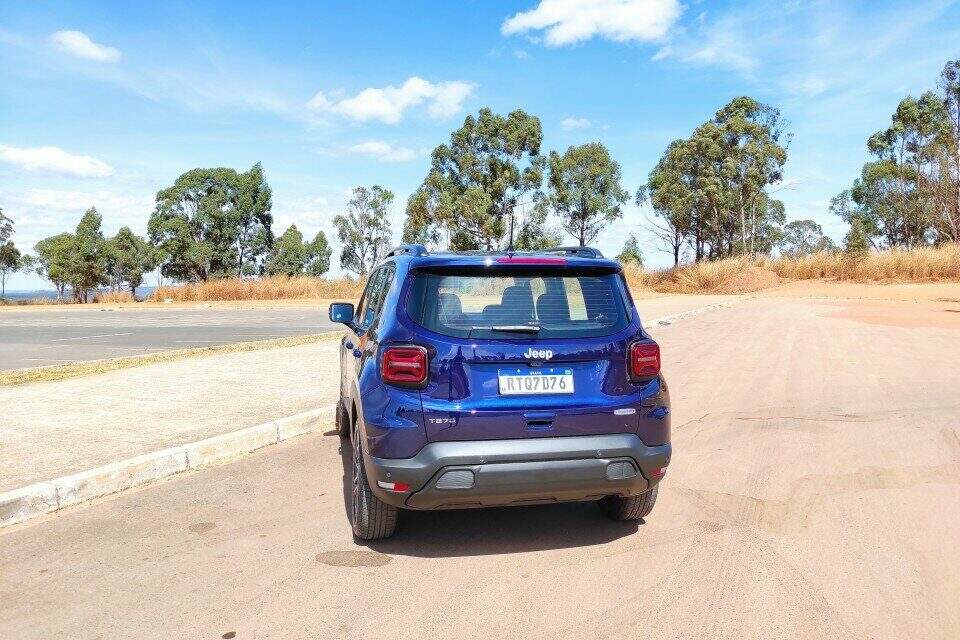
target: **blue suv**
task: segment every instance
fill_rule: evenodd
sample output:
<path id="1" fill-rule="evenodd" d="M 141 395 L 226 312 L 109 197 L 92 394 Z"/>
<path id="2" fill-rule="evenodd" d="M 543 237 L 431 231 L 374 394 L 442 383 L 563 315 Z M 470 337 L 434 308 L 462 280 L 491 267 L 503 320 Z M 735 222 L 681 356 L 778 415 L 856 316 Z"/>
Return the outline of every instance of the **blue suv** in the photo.
<path id="1" fill-rule="evenodd" d="M 429 253 L 423 245 L 404 245 L 393 250 L 373 269 L 356 309 L 349 302 L 330 305 L 330 319 L 349 328 L 342 342 L 337 431 L 352 442 L 352 527 L 357 538 L 368 540 L 386 538 L 395 532 L 399 509 L 445 509 L 596 500 L 607 515 L 617 520 L 639 520 L 650 512 L 671 456 L 669 392 L 660 370 L 660 348 L 643 329 L 619 264 L 588 247 L 561 248 L 535 253 L 509 252 Z"/>

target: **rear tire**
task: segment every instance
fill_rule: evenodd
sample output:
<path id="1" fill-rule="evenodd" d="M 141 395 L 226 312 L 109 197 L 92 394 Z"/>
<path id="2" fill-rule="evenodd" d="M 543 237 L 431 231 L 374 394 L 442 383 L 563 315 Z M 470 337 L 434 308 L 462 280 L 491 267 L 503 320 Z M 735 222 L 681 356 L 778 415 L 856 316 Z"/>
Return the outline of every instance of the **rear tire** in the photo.
<path id="1" fill-rule="evenodd" d="M 335 421 L 335 431 L 340 438 L 345 439 L 350 438 L 350 425 L 349 416 L 341 398 L 337 405 Z"/>
<path id="2" fill-rule="evenodd" d="M 352 441 L 353 449 L 352 453 L 353 471 L 352 517 L 351 522 L 354 534 L 358 538 L 362 540 L 378 540 L 390 537 L 395 533 L 397 527 L 398 513 L 397 508 L 382 501 L 374 494 L 370 488 L 363 460 L 362 447 L 360 441 L 359 430 L 356 426 L 353 430 Z"/>
<path id="3" fill-rule="evenodd" d="M 608 496 L 598 501 L 600 508 L 607 517 L 617 521 L 637 521 L 647 516 L 652 510 L 656 501 L 659 484 L 651 489 L 639 495 L 630 497 Z"/>

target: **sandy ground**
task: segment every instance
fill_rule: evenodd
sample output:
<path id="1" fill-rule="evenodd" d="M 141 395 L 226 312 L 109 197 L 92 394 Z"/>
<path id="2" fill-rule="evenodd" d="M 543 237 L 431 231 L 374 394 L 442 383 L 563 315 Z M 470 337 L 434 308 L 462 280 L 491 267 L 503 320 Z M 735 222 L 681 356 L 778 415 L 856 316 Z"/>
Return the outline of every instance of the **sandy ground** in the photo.
<path id="1" fill-rule="evenodd" d="M 876 321 L 884 307 L 868 302 L 760 298 L 653 329 L 662 346 L 674 407 L 674 458 L 653 513 L 639 526 L 610 523 L 590 504 L 405 514 L 396 539 L 368 546 L 354 543 L 346 520 L 341 443 L 335 436 L 310 435 L 246 458 L 0 531 L 0 638 L 222 638 L 391 638 L 757 638 L 955 639 L 960 636 L 960 398 L 960 332 L 954 324 L 896 326 Z"/>

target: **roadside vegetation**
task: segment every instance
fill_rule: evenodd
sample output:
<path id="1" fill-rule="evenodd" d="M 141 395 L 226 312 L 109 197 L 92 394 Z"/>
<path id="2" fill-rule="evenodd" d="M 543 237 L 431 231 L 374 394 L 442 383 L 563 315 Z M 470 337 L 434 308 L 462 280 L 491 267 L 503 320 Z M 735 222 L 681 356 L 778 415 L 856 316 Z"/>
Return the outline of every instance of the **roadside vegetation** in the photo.
<path id="1" fill-rule="evenodd" d="M 831 239 L 814 219 L 790 219 L 780 198 L 792 138 L 787 121 L 776 107 L 743 95 L 732 100 L 686 136 L 670 143 L 642 186 L 624 185 L 620 166 L 601 141 L 547 151 L 539 118 L 519 108 L 505 115 L 482 107 L 433 150 L 428 173 L 406 202 L 401 241 L 422 243 L 433 249 L 474 250 L 533 250 L 568 244 L 591 245 L 603 229 L 625 218 L 627 202 L 634 203 L 619 259 L 629 268 L 633 285 L 664 292 L 706 292 L 770 287 L 784 279 L 828 278 L 874 282 L 958 279 L 957 244 L 960 240 L 960 59 L 946 63 L 936 89 L 902 99 L 894 109 L 889 125 L 865 141 L 870 157 L 850 187 L 835 196 L 828 209 L 848 226 L 842 242 Z M 327 280 L 334 253 L 323 230 L 308 240 L 294 224 L 275 236 L 272 192 L 260 163 L 243 172 L 224 167 L 191 169 L 157 194 L 144 238 L 125 227 L 106 238 L 97 208 L 89 207 L 73 231 L 42 239 L 28 255 L 12 244 L 13 222 L 0 211 L 0 302 L 10 274 L 30 270 L 52 283 L 60 301 L 134 301 L 147 273 L 157 273 L 160 286 L 149 299 L 178 301 L 355 298 L 366 274 L 395 241 L 389 217 L 395 194 L 379 185 L 354 187 L 344 211 L 331 219 L 341 269 L 357 279 Z M 667 251 L 675 268 L 662 271 L 644 271 L 644 252 Z M 637 237 L 640 229 L 655 239 L 643 247 Z"/>

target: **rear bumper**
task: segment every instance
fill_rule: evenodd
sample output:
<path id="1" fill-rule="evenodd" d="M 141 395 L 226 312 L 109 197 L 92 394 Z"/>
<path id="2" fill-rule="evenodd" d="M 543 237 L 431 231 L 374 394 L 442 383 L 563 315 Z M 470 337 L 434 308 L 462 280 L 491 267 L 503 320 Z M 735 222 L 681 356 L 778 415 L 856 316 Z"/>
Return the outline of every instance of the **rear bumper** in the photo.
<path id="1" fill-rule="evenodd" d="M 416 509 L 462 508 L 544 503 L 595 499 L 608 495 L 636 495 L 649 489 L 661 479 L 654 473 L 670 463 L 671 445 L 647 447 L 636 434 L 608 434 L 610 435 L 430 443 L 414 457 L 405 459 L 389 459 L 364 456 L 368 478 L 372 489 L 380 499 L 395 506 Z M 382 489 L 380 483 L 398 483 L 409 484 L 409 491 L 399 493 Z"/>

